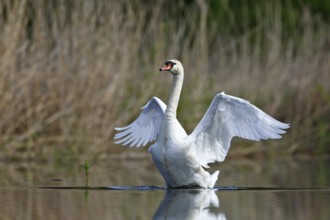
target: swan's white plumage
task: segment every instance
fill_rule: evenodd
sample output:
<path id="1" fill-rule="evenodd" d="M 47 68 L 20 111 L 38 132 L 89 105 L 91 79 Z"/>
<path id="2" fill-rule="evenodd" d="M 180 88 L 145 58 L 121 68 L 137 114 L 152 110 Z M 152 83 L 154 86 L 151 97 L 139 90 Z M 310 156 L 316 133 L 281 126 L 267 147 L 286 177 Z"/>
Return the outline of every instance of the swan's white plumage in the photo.
<path id="1" fill-rule="evenodd" d="M 129 125 L 121 128 L 114 128 L 120 132 L 116 134 L 114 138 L 119 140 L 114 143 L 119 144 L 134 146 L 138 147 L 143 146 L 150 142 L 155 140 L 157 137 L 165 111 L 166 106 L 158 97 L 153 97 L 145 106 L 141 108 L 142 112 L 136 120 Z"/>
<path id="2" fill-rule="evenodd" d="M 209 108 L 204 116 L 193 132 L 186 139 L 187 144 L 196 149 L 198 159 L 205 168 L 207 164 L 217 161 L 222 162 L 225 158 L 229 149 L 231 139 L 235 136 L 251 140 L 259 141 L 261 139 L 276 139 L 281 138 L 281 134 L 285 133 L 284 129 L 288 129 L 288 125 L 278 121 L 268 115 L 255 106 L 243 99 L 227 95 L 223 92 L 215 96 Z"/>
<path id="3" fill-rule="evenodd" d="M 153 97 L 144 108 L 136 120 L 128 126 L 120 128 L 115 128 L 118 132 L 114 138 L 119 140 L 115 143 L 139 147 L 144 146 L 150 142 L 157 140 L 149 149 L 155 164 L 163 177 L 168 187 L 192 186 L 197 186 L 205 188 L 213 188 L 217 180 L 219 171 L 214 172 L 211 176 L 203 167 L 208 167 L 208 163 L 224 160 L 229 150 L 231 139 L 235 136 L 251 140 L 259 141 L 261 139 L 279 139 L 285 132 L 289 125 L 276 120 L 249 102 L 243 99 L 228 95 L 223 92 L 216 95 L 205 115 L 192 133 L 188 136 L 176 118 L 176 111 L 179 100 L 181 90 L 184 76 L 184 71 L 181 62 L 177 60 L 171 60 L 166 62 L 164 67 L 159 70 L 164 71 L 168 71 L 172 73 L 174 80 L 167 107 L 160 99 Z"/>

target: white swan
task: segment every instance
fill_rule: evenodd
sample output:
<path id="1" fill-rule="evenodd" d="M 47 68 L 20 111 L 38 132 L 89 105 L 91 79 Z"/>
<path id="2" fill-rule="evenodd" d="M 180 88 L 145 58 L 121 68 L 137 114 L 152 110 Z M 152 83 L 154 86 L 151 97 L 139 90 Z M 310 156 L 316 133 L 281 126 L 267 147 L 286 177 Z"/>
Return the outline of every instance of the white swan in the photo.
<path id="1" fill-rule="evenodd" d="M 116 134 L 114 138 L 119 140 L 114 143 L 119 144 L 128 145 L 138 147 L 143 146 L 152 141 L 156 141 L 149 149 L 154 163 L 165 180 L 166 186 L 171 188 L 180 187 L 192 187 L 213 188 L 218 178 L 219 171 L 214 172 L 212 175 L 203 169 L 208 167 L 208 163 L 223 161 L 228 153 L 231 139 L 235 136 L 257 141 L 261 139 L 279 139 L 289 125 L 278 121 L 271 117 L 255 106 L 243 99 L 227 95 L 223 92 L 216 95 L 205 115 L 192 133 L 188 135 L 177 120 L 176 113 L 183 82 L 184 76 L 184 69 L 180 61 L 173 59 L 165 62 L 165 66 L 160 69 L 160 71 L 169 71 L 173 76 L 173 84 L 167 106 L 159 99 L 154 97 L 142 108 L 142 112 L 136 120 L 128 126 L 120 128 L 114 128 L 120 132 Z"/>

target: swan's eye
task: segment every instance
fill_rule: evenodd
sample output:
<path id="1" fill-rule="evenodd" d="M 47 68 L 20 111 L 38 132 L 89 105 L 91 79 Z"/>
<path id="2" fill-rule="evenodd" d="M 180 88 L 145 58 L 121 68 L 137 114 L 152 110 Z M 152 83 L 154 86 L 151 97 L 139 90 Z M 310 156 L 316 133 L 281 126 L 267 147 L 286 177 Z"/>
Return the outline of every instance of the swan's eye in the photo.
<path id="1" fill-rule="evenodd" d="M 165 65 L 168 66 L 174 67 L 172 66 L 176 65 L 176 63 L 169 61 L 165 62 Z"/>

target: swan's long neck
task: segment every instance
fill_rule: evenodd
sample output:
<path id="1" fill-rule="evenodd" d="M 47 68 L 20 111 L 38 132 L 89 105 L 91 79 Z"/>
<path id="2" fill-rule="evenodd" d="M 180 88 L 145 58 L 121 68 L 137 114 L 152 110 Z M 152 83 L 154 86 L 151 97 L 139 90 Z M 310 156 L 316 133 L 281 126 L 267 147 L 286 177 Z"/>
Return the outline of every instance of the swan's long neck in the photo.
<path id="1" fill-rule="evenodd" d="M 173 75 L 173 82 L 171 91 L 168 102 L 165 114 L 166 116 L 175 117 L 176 117 L 176 114 L 180 96 L 183 82 L 184 76 L 183 70 L 182 73 L 181 73 L 177 75 Z"/>

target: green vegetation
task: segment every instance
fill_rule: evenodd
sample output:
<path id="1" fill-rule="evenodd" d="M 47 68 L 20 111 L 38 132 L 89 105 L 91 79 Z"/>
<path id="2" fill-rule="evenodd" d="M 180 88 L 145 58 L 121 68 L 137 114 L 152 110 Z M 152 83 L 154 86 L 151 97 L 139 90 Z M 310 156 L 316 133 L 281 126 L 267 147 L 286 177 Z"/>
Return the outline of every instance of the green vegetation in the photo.
<path id="1" fill-rule="evenodd" d="M 88 160 L 86 160 L 83 167 L 84 168 L 85 178 L 85 186 L 88 187 L 88 183 L 89 171 L 92 165 L 92 164 L 89 163 Z"/>
<path id="2" fill-rule="evenodd" d="M 292 125 L 284 140 L 267 143 L 271 152 L 321 154 L 330 153 L 330 73 L 330 26 L 329 22 L 330 6 L 324 1 L 227 1 L 152 1 L 141 2 L 137 1 L 74 1 L 13 0 L 0 2 L 0 145 L 1 155 L 10 157 L 21 152 L 23 147 L 31 155 L 47 155 L 47 148 L 60 145 L 72 147 L 77 154 L 92 154 L 115 153 L 119 148 L 112 148 L 113 127 L 126 124 L 137 116 L 139 108 L 155 95 L 166 101 L 171 81 L 170 77 L 156 71 L 167 58 L 181 59 L 186 69 L 186 78 L 178 114 L 179 119 L 187 130 L 191 131 L 203 115 L 215 94 L 221 91 L 247 99 L 278 119 Z M 256 146 L 249 142 L 243 142 L 239 145 Z"/>

